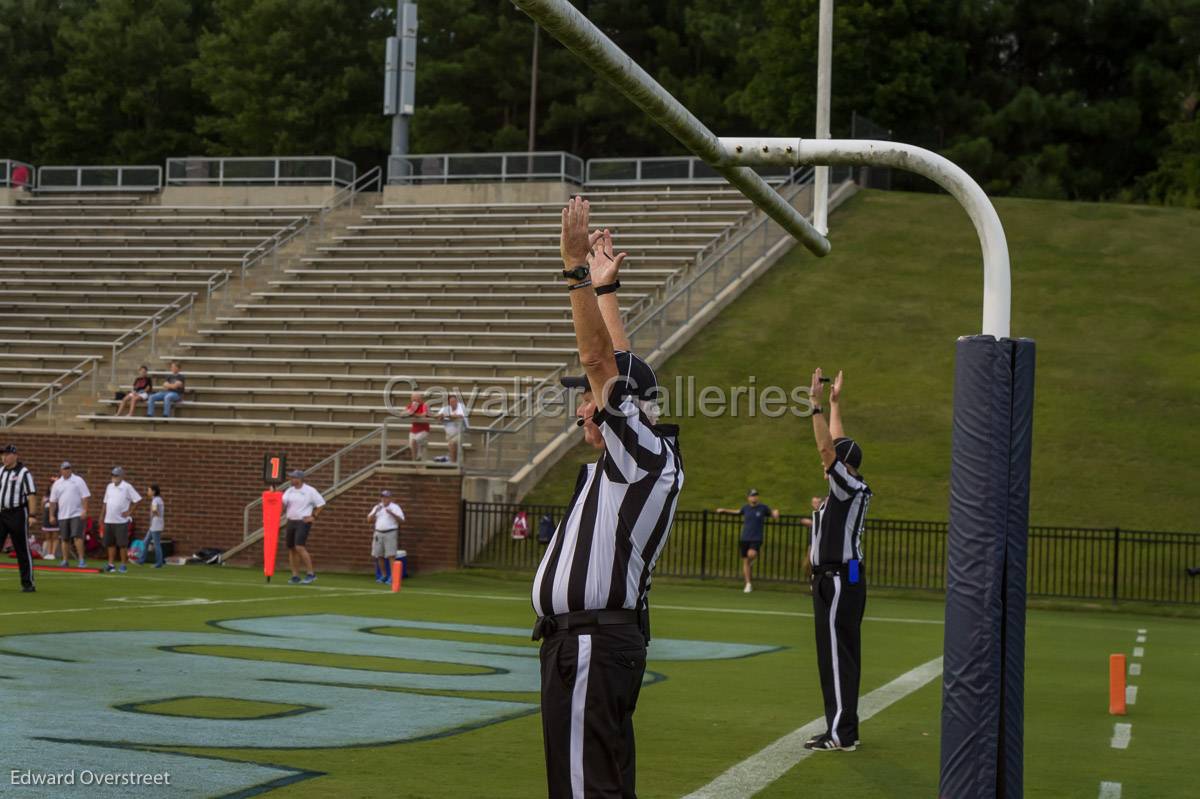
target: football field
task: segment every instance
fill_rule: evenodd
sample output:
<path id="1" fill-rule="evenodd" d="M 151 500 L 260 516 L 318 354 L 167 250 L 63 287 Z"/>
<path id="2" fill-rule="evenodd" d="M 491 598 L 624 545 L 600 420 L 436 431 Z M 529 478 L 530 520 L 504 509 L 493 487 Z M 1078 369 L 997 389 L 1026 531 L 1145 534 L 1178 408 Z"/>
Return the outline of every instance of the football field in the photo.
<path id="1" fill-rule="evenodd" d="M 2 793 L 18 796 L 147 796 L 536 797 L 544 794 L 536 644 L 529 640 L 528 576 L 470 572 L 411 578 L 397 595 L 367 577 L 327 574 L 312 586 L 266 585 L 259 571 L 191 565 L 110 575 L 38 572 L 38 594 L 20 594 L 13 571 L 0 571 L 6 600 L 0 608 L 0 683 L 4 690 Z M 731 584 L 657 583 L 651 593 L 654 640 L 636 718 L 639 797 L 852 795 L 931 798 L 937 791 L 943 605 L 935 599 L 898 595 L 868 597 L 864 643 L 862 747 L 854 753 L 807 753 L 799 745 L 821 713 L 809 600 L 799 589 L 765 588 L 747 596 Z M 1120 783 L 1123 797 L 1176 797 L 1196 794 L 1191 756 L 1200 714 L 1200 636 L 1195 618 L 1084 608 L 1030 610 L 1027 648 L 1025 794 L 1032 797 L 1098 797 L 1103 782 Z M 1108 716 L 1108 655 L 1124 652 L 1135 665 L 1136 700 L 1124 719 Z M 83 785 L 82 781 L 131 772 L 166 776 L 170 786 Z M 75 787 L 25 784 L 71 773 Z"/>

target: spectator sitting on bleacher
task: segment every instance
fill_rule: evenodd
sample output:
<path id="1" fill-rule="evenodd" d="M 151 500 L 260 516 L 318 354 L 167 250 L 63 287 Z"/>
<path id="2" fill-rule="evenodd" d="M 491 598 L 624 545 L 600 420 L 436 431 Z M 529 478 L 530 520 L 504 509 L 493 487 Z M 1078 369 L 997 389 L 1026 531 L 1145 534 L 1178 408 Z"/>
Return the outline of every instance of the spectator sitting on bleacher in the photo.
<path id="1" fill-rule="evenodd" d="M 427 442 L 429 437 L 430 425 L 428 421 L 428 407 L 424 401 L 422 392 L 414 390 L 409 404 L 404 408 L 404 415 L 412 418 L 409 439 L 409 443 L 413 461 L 425 461 Z"/>
<path id="2" fill-rule="evenodd" d="M 153 383 L 148 375 L 148 368 L 144 365 L 138 367 L 137 376 L 133 382 L 131 391 L 120 398 L 120 402 L 115 414 L 119 417 L 128 406 L 126 416 L 133 416 L 137 401 L 147 401 Z"/>
<path id="3" fill-rule="evenodd" d="M 147 417 L 154 417 L 156 413 L 156 406 L 160 401 L 163 405 L 163 415 L 167 418 L 171 417 L 173 408 L 182 398 L 182 394 L 185 389 L 185 379 L 180 370 L 180 364 L 173 360 L 170 364 L 170 373 L 163 383 L 161 390 L 150 395 L 147 401 Z"/>

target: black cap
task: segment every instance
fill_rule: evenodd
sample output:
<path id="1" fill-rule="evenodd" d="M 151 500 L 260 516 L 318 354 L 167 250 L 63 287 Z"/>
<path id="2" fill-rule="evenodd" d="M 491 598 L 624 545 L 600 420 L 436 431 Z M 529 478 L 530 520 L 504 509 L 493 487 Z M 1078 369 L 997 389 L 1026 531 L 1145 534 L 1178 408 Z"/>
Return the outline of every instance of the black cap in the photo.
<path id="1" fill-rule="evenodd" d="M 640 400 L 654 400 L 658 398 L 658 382 L 654 371 L 643 359 L 627 351 L 617 351 L 615 356 L 619 377 L 614 389 L 618 396 L 630 395 Z M 560 378 L 560 384 L 567 388 L 577 388 L 591 390 L 587 375 Z"/>
<path id="2" fill-rule="evenodd" d="M 5 454 L 12 453 L 17 453 L 17 448 L 15 444 L 10 443 L 4 446 L 0 452 Z"/>
<path id="3" fill-rule="evenodd" d="M 837 460 L 844 463 L 857 470 L 860 467 L 862 459 L 862 449 L 853 439 L 846 437 L 840 437 L 834 441 L 835 452 Z"/>
<path id="4" fill-rule="evenodd" d="M 759 494 L 758 490 L 754 488 L 752 488 L 748 490 L 747 496 L 758 496 Z"/>

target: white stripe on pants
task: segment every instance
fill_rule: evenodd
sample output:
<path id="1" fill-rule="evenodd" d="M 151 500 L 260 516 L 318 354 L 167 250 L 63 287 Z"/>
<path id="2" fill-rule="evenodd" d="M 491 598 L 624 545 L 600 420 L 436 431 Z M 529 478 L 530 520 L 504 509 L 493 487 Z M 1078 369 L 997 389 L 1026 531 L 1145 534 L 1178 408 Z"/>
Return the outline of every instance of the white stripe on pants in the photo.
<path id="1" fill-rule="evenodd" d="M 583 753 L 585 730 L 585 717 L 591 650 L 591 635 L 578 635 L 578 649 L 575 680 L 572 693 L 570 739 L 570 765 L 572 794 L 575 799 L 584 799 L 585 791 Z"/>
<path id="2" fill-rule="evenodd" d="M 834 742 L 840 746 L 841 744 L 837 731 L 843 709 L 841 692 L 836 625 L 841 583 L 839 574 L 833 574 L 834 594 L 829 613 L 830 646 L 835 698 L 837 709 L 830 725 L 830 733 Z"/>

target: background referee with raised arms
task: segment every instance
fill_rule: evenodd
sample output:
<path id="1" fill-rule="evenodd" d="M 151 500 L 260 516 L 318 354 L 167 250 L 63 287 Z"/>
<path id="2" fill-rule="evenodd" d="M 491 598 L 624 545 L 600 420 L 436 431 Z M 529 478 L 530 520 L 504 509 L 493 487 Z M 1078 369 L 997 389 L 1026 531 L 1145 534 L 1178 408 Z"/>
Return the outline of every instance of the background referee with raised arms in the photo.
<path id="1" fill-rule="evenodd" d="M 541 707 L 549 796 L 553 799 L 635 797 L 635 751 L 632 719 L 645 669 L 649 626 L 647 597 L 654 565 L 669 533 L 684 477 L 675 426 L 655 424 L 657 382 L 651 367 L 628 351 L 623 329 L 614 334 L 606 320 L 614 315 L 597 298 L 615 306 L 616 272 L 623 255 L 613 256 L 608 231 L 588 232 L 588 203 L 575 197 L 563 211 L 561 247 L 579 353 L 587 377 L 563 379 L 564 386 L 585 389 L 577 411 L 586 441 L 603 452 L 596 462 L 582 467 L 571 503 L 540 564 L 532 589 L 532 604 L 538 617 L 533 639 L 541 639 Z"/>
<path id="2" fill-rule="evenodd" d="M 8 444 L 2 450 L 3 467 L 0 471 L 0 549 L 4 546 L 6 539 L 11 538 L 14 551 L 17 557 L 23 592 L 35 592 L 33 563 L 28 546 L 28 519 L 37 517 L 38 511 L 35 485 L 32 473 L 18 460 L 16 445 Z"/>
<path id="3" fill-rule="evenodd" d="M 843 377 L 840 371 L 830 391 L 828 422 L 822 405 L 823 381 L 819 367 L 813 374 L 810 388 L 813 432 L 830 491 L 812 517 L 811 580 L 819 671 L 828 731 L 807 741 L 804 747 L 818 751 L 854 751 L 859 743 L 858 706 L 861 665 L 861 624 L 865 608 L 866 585 L 862 562 L 861 536 L 871 493 L 858 471 L 863 456 L 860 446 L 843 432 L 840 403 Z"/>

